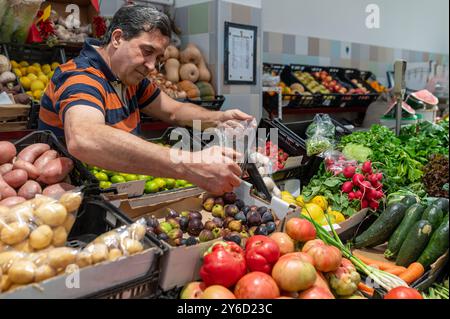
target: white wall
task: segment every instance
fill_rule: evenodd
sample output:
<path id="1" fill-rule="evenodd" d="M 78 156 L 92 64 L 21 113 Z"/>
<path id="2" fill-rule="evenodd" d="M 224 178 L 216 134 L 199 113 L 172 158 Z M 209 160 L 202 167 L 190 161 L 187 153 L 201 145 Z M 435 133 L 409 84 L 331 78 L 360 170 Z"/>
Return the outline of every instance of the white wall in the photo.
<path id="1" fill-rule="evenodd" d="M 262 0 L 263 22 L 263 31 L 302 35 L 327 39 L 353 42 L 388 47 L 428 52 L 449 54 L 449 0 L 443 0 L 293 0 Z M 367 15 L 366 6 L 373 3 L 380 7 L 380 15 L 381 29 L 367 29 L 365 23 Z"/>

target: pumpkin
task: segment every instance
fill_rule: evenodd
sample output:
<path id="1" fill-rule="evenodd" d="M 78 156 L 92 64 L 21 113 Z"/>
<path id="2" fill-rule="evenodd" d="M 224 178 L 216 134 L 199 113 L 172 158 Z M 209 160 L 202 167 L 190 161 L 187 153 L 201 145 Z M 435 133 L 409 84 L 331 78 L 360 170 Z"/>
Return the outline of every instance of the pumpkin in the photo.
<path id="1" fill-rule="evenodd" d="M 166 79 L 169 81 L 173 83 L 178 83 L 180 78 L 179 77 L 180 62 L 176 59 L 174 58 L 169 58 L 165 63 Z"/>
<path id="2" fill-rule="evenodd" d="M 200 97 L 200 91 L 196 85 L 192 82 L 186 80 L 179 83 L 178 82 L 178 86 L 181 90 L 185 91 L 188 98 L 195 99 Z"/>
<path id="3" fill-rule="evenodd" d="M 191 63 L 187 63 L 187 64 L 182 65 L 180 69 L 180 79 L 184 81 L 186 80 L 190 81 L 194 83 L 198 81 L 199 77 L 199 70 L 196 65 L 195 65 Z"/>

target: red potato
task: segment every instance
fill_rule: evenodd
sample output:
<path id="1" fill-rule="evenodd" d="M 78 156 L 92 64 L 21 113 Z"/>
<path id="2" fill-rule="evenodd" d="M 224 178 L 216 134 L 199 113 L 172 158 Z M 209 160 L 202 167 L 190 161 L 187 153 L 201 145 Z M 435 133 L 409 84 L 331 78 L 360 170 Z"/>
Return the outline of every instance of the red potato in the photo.
<path id="1" fill-rule="evenodd" d="M 42 172 L 38 180 L 40 182 L 50 185 L 58 183 L 64 180 L 66 177 L 72 170 L 74 166 L 72 159 L 61 157 L 63 158 L 58 158 L 50 161 L 42 170 Z"/>
<path id="2" fill-rule="evenodd" d="M 22 197 L 17 196 L 13 196 L 2 200 L 1 202 L 0 200 L 0 206 L 11 207 L 13 207 L 26 201 L 26 199 Z"/>
<path id="3" fill-rule="evenodd" d="M 49 150 L 44 153 L 38 158 L 34 161 L 33 165 L 40 170 L 41 170 L 52 160 L 56 159 L 58 156 L 58 152 L 54 150 Z"/>
<path id="4" fill-rule="evenodd" d="M 5 199 L 10 197 L 17 196 L 17 194 L 15 190 L 5 182 L 2 176 L 0 174 L 0 198 Z"/>
<path id="5" fill-rule="evenodd" d="M 4 163 L 6 164 L 0 165 L 0 176 L 1 176 L 13 170 L 13 164 L 9 163 Z"/>
<path id="6" fill-rule="evenodd" d="M 40 175 L 40 170 L 34 165 L 30 163 L 19 159 L 15 161 L 13 165 L 13 169 L 21 169 L 26 171 L 28 175 L 29 178 L 33 179 L 37 179 Z"/>
<path id="7" fill-rule="evenodd" d="M 63 194 L 67 192 L 76 188 L 75 186 L 65 183 L 61 183 L 53 185 L 52 185 L 45 188 L 42 193 L 45 196 L 57 198 L 58 196 Z"/>
<path id="8" fill-rule="evenodd" d="M 3 176 L 4 181 L 10 186 L 15 189 L 19 188 L 25 184 L 27 182 L 28 178 L 28 174 L 25 170 L 21 169 L 16 169 L 4 175 Z"/>
<path id="9" fill-rule="evenodd" d="M 5 141 L 0 141 L 0 165 L 10 162 L 15 157 L 17 153 L 15 145 L 9 142 Z"/>
<path id="10" fill-rule="evenodd" d="M 20 188 L 18 192 L 18 196 L 22 197 L 28 200 L 31 199 L 36 198 L 34 197 L 38 194 L 42 194 L 42 189 L 39 183 L 35 182 L 36 181 L 29 180 Z"/>
<path id="11" fill-rule="evenodd" d="M 34 163 L 34 161 L 44 153 L 49 150 L 50 150 L 50 146 L 47 144 L 39 143 L 28 146 L 24 149 L 18 154 L 18 158 L 22 160 L 26 161 L 30 163 Z"/>

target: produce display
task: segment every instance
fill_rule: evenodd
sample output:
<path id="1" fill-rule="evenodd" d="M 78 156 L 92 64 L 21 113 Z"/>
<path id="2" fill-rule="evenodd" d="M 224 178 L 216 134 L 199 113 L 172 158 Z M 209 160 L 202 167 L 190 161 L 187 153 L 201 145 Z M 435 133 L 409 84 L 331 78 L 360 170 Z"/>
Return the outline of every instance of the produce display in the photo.
<path id="1" fill-rule="evenodd" d="M 10 61 L 5 55 L 0 55 L 0 93 L 4 92 L 8 94 L 12 94 L 14 99 L 14 103 L 28 105 L 31 101 L 29 96 L 25 94 L 21 93 L 21 88 L 17 81 L 18 79 L 18 73 L 14 67 L 16 65 L 15 61 Z"/>
<path id="2" fill-rule="evenodd" d="M 326 88 L 323 84 L 319 83 L 316 79 L 320 79 L 320 77 L 315 79 L 310 73 L 306 72 L 297 71 L 293 73 L 297 78 L 311 93 L 316 94 L 320 93 L 321 94 L 329 94 L 332 92 Z"/>
<path id="3" fill-rule="evenodd" d="M 313 75 L 316 81 L 325 88 L 324 92 L 328 92 L 326 94 L 330 93 L 351 94 L 353 93 L 358 95 L 359 91 L 350 91 L 340 83 L 340 81 L 335 79 L 326 71 L 322 71 L 320 72 L 314 72 Z"/>
<path id="4" fill-rule="evenodd" d="M 239 246 L 243 243 L 250 237 L 256 235 L 268 235 L 276 231 L 277 226 L 277 222 L 273 212 L 265 207 L 248 206 L 244 204 L 242 200 L 237 199 L 235 193 L 227 193 L 222 197 L 205 197 L 203 201 L 203 211 L 197 211 L 193 210 L 178 212 L 169 208 L 165 219 L 157 219 L 155 216 L 147 217 L 147 230 L 155 234 L 160 240 L 168 242 L 171 246 L 192 246 L 202 242 L 207 242 L 222 238 L 227 241 L 234 242 Z"/>
<path id="5" fill-rule="evenodd" d="M 14 144 L 3 140 L 0 144 L 0 205 L 7 206 L 12 206 L 24 202 L 29 199 L 33 199 L 37 195 L 42 194 L 46 196 L 57 196 L 67 191 L 76 188 L 70 184 L 67 178 L 74 167 L 74 162 L 68 158 L 60 156 L 57 151 L 51 149 L 48 144 L 38 143 L 28 146 L 18 153 Z"/>

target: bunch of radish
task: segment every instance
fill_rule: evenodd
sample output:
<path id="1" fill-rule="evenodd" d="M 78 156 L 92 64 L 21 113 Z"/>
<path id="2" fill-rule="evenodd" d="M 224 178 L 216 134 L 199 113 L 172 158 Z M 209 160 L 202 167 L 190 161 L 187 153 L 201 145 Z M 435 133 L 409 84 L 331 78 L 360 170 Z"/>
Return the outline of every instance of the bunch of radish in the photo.
<path id="1" fill-rule="evenodd" d="M 361 201 L 361 209 L 369 208 L 374 210 L 378 210 L 381 201 L 384 197 L 382 179 L 383 181 L 383 174 L 379 172 L 374 172 L 371 161 L 366 161 L 361 167 L 355 166 L 349 166 L 345 167 L 342 173 L 343 175 L 348 181 L 343 184 L 341 189 L 343 193 L 348 194 L 349 201 Z"/>

